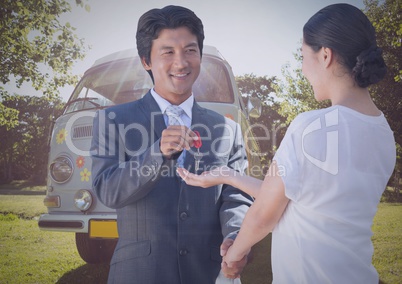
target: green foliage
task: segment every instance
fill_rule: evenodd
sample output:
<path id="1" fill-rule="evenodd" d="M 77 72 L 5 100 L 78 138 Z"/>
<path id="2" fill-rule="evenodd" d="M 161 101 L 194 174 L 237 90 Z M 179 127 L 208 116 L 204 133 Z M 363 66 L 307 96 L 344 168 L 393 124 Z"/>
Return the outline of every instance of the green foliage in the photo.
<path id="1" fill-rule="evenodd" d="M 395 176 L 391 176 L 390 181 L 391 184 L 392 182 L 392 186 L 388 186 L 382 195 L 380 202 L 393 203 L 398 203 L 402 202 L 402 193 L 400 189 L 401 189 L 401 185 L 400 183 L 397 187 L 395 184 Z"/>
<path id="2" fill-rule="evenodd" d="M 394 132 L 395 138 L 398 144 L 402 146 L 402 121 L 401 117 L 402 111 L 402 46 L 402 0 L 387 0 L 383 1 L 373 0 L 364 0 L 365 6 L 364 12 L 373 24 L 376 30 L 377 36 L 377 43 L 383 50 L 384 57 L 388 70 L 386 77 L 380 82 L 370 88 L 370 92 L 377 106 L 382 110 Z"/>
<path id="3" fill-rule="evenodd" d="M 274 103 L 274 97 L 272 93 L 274 91 L 273 86 L 276 81 L 276 77 L 267 78 L 267 76 L 259 77 L 253 74 L 246 74 L 242 76 L 238 76 L 235 78 L 240 92 L 243 97 L 254 97 L 259 98 L 264 105 L 270 105 Z"/>
<path id="4" fill-rule="evenodd" d="M 1 86 L 0 89 L 0 127 L 4 126 L 8 130 L 18 125 L 18 110 L 11 108 L 7 107 L 2 103 L 3 99 L 8 100 L 12 99 L 10 98 L 12 97 L 5 93 L 3 88 Z"/>
<path id="5" fill-rule="evenodd" d="M 377 43 L 383 49 L 383 53 L 388 69 L 387 76 L 379 83 L 370 87 L 370 93 L 375 103 L 382 111 L 386 117 L 394 133 L 395 139 L 398 144 L 402 146 L 402 79 L 401 75 L 402 41 L 402 0 L 387 0 L 383 1 L 373 0 L 364 0 L 366 6 L 364 12 L 368 17 L 375 27 L 377 32 Z M 287 123 L 289 123 L 295 118 L 297 114 L 314 109 L 324 108 L 329 106 L 330 102 L 326 101 L 320 103 L 315 100 L 312 88 L 301 72 L 301 64 L 291 71 L 289 64 L 281 70 L 285 80 L 276 85 L 275 90 L 278 96 L 281 100 L 281 107 L 278 113 L 287 118 Z M 302 63 L 300 48 L 294 56 L 298 63 Z"/>
<path id="6" fill-rule="evenodd" d="M 59 98 L 48 99 L 44 97 L 19 96 L 17 95 L 4 97 L 2 103 L 6 107 L 12 109 L 18 109 L 18 125 L 11 128 L 4 126 L 0 126 L 0 137 L 2 137 L 2 146 L 0 150 L 0 177 L 3 176 L 3 180 L 8 181 L 16 178 L 19 179 L 34 178 L 39 181 L 43 182 L 46 176 L 46 168 L 48 156 L 48 142 L 51 125 L 53 120 L 61 114 L 63 104 Z"/>
<path id="7" fill-rule="evenodd" d="M 283 116 L 287 118 L 286 123 L 288 124 L 299 114 L 310 110 L 324 108 L 330 105 L 330 101 L 319 102 L 315 100 L 313 90 L 310 84 L 302 73 L 301 64 L 302 59 L 301 56 L 301 50 L 300 47 L 294 55 L 295 59 L 301 63 L 292 72 L 290 69 L 290 65 L 285 65 L 282 69 L 282 74 L 284 78 L 284 82 L 281 82 L 275 86 L 276 93 L 281 102 L 279 113 Z"/>
<path id="8" fill-rule="evenodd" d="M 402 146 L 401 146 L 402 144 L 397 144 L 396 147 L 397 154 L 396 161 L 397 159 L 396 166 L 396 170 L 397 168 L 399 172 L 402 172 Z"/>
<path id="9" fill-rule="evenodd" d="M 285 118 L 278 113 L 280 105 L 276 100 L 276 96 L 274 92 L 277 81 L 276 77 L 267 78 L 267 76 L 259 77 L 253 74 L 246 74 L 242 76 L 238 76 L 235 78 L 240 92 L 246 104 L 247 104 L 247 99 L 251 97 L 259 99 L 262 103 L 261 117 L 255 118 L 250 117 L 250 122 L 254 136 L 256 137 L 260 147 L 262 156 L 261 159 L 264 166 L 268 166 L 274 154 L 276 149 L 283 137 L 285 131 L 284 126 Z"/>
<path id="10" fill-rule="evenodd" d="M 0 82 L 4 84 L 15 84 L 19 87 L 25 82 L 31 82 L 33 87 L 37 90 L 42 90 L 45 95 L 49 97 L 56 95 L 59 87 L 69 84 L 75 84 L 78 78 L 69 73 L 75 61 L 84 59 L 85 50 L 84 41 L 74 34 L 75 28 L 68 23 L 63 24 L 59 20 L 60 16 L 71 11 L 71 6 L 67 0 L 48 1 L 44 0 L 3 0 L 0 7 L 0 40 L 1 44 L 0 61 Z M 76 0 L 77 5 L 84 6 L 83 0 Z M 89 11 L 89 5 L 85 7 Z M 42 71 L 43 67 L 47 70 Z"/>
<path id="11" fill-rule="evenodd" d="M 41 182 L 34 181 L 30 180 L 14 180 L 12 181 L 13 182 L 0 184 L 0 192 L 7 192 L 12 194 L 16 194 L 20 193 L 25 194 L 29 193 L 32 194 L 40 194 L 46 191 L 46 185 Z"/>
<path id="12" fill-rule="evenodd" d="M 400 57 L 402 54 L 401 46 L 402 48 L 402 2 L 399 0 L 389 0 L 383 1 L 373 0 L 364 0 L 365 6 L 364 12 L 371 21 L 376 30 L 377 36 L 377 41 L 379 46 L 382 47 L 385 52 L 385 56 L 388 64 L 387 64 L 394 76 L 395 81 L 402 81 L 401 66 Z"/>

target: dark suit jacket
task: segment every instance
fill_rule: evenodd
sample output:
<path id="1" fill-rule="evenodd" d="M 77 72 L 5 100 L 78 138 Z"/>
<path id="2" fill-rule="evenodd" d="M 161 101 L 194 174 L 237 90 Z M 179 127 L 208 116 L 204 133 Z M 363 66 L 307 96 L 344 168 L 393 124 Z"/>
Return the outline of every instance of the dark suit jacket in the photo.
<path id="1" fill-rule="evenodd" d="M 219 247 L 224 238 L 234 234 L 238 231 L 245 214 L 252 202 L 251 198 L 235 188 L 225 185 L 216 186 L 204 189 L 186 185 L 175 172 L 175 159 L 164 159 L 159 148 L 161 133 L 166 126 L 158 105 L 149 92 L 143 98 L 137 101 L 100 110 L 94 121 L 94 134 L 91 148 L 93 181 L 93 188 L 101 202 L 117 211 L 119 240 L 110 264 L 109 283 L 122 283 L 155 284 L 166 283 L 201 284 L 214 283 L 220 271 L 221 256 Z M 205 109 L 194 103 L 192 116 L 192 129 L 200 131 L 203 144 L 200 150 L 203 154 L 200 166 L 202 172 L 212 166 L 227 165 L 243 173 L 247 165 L 246 156 L 240 128 L 238 124 L 210 110 Z M 194 173 L 194 157 L 189 150 L 185 156 L 184 166 Z"/>

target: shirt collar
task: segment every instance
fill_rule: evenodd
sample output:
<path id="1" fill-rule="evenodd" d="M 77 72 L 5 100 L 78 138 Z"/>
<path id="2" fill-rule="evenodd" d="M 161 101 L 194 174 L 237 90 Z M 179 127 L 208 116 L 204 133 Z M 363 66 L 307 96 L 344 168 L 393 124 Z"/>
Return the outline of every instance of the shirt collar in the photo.
<path id="1" fill-rule="evenodd" d="M 151 90 L 151 94 L 156 101 L 162 113 L 165 113 L 166 108 L 172 104 L 166 100 L 163 98 L 158 94 L 156 92 L 153 87 Z M 191 121 L 192 117 L 192 109 L 194 102 L 194 97 L 192 93 L 191 96 L 189 98 L 179 105 L 190 119 Z"/>

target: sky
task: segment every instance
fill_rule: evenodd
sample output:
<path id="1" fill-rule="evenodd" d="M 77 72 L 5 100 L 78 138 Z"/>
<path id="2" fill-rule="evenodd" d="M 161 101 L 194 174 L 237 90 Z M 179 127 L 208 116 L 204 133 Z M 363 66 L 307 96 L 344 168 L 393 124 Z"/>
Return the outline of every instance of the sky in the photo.
<path id="1" fill-rule="evenodd" d="M 301 45 L 303 26 L 312 15 L 325 6 L 340 2 L 352 4 L 360 9 L 364 8 L 363 0 L 346 0 L 342 1 L 322 0 L 174 0 L 170 1 L 162 0 L 90 0 L 86 2 L 90 5 L 90 13 L 75 5 L 75 0 L 69 0 L 72 4 L 72 12 L 63 16 L 61 20 L 69 23 L 76 28 L 77 37 L 84 39 L 86 44 L 91 46 L 84 61 L 76 63 L 72 70 L 74 74 L 82 75 L 97 59 L 114 52 L 131 48 L 136 49 L 135 36 L 138 20 L 141 15 L 152 8 L 161 8 L 168 5 L 180 5 L 190 9 L 203 21 L 205 37 L 204 45 L 212 45 L 216 47 L 232 67 L 235 76 L 253 73 L 258 76 L 276 76 L 281 77 L 281 68 L 288 63 L 292 66 L 297 67 L 293 55 Z M 33 90 L 26 84 L 21 90 L 15 89 L 11 86 L 6 86 L 7 90 L 16 92 L 20 94 L 32 94 Z M 60 89 L 63 100 L 67 100 L 75 87 L 71 86 Z"/>

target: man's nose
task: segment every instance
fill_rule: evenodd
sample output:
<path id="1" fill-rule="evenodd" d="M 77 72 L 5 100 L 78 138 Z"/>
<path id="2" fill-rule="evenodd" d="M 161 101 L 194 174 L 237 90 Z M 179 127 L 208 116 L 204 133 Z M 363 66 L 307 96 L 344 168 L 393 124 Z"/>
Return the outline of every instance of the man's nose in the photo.
<path id="1" fill-rule="evenodd" d="M 179 52 L 175 54 L 174 62 L 175 66 L 179 68 L 183 68 L 188 66 L 188 62 L 186 56 L 187 55 L 183 52 Z"/>

